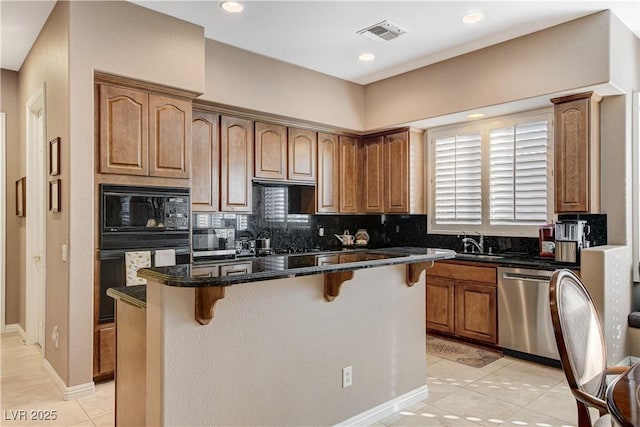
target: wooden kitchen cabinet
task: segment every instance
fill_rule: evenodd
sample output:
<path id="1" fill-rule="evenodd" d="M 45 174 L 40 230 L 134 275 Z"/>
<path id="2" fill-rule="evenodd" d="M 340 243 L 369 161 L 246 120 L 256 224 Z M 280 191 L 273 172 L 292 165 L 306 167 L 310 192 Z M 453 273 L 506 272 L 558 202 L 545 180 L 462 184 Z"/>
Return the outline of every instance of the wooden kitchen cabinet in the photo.
<path id="1" fill-rule="evenodd" d="M 149 172 L 148 156 L 149 132 L 148 122 L 149 112 L 148 96 L 145 92 L 108 85 L 99 85 L 99 148 L 100 158 L 99 173 L 105 173 L 148 176 Z"/>
<path id="2" fill-rule="evenodd" d="M 409 213 L 409 178 L 408 174 L 409 158 L 409 138 L 408 131 L 385 135 L 384 150 L 385 198 L 385 213 Z"/>
<path id="3" fill-rule="evenodd" d="M 99 172 L 104 173 L 175 178 L 190 178 L 191 110 L 191 100 L 182 98 L 152 94 L 142 91 L 102 83 L 99 87 L 99 151 L 100 155 Z"/>
<path id="4" fill-rule="evenodd" d="M 602 98 L 593 92 L 589 92 L 552 99 L 555 121 L 554 127 L 555 163 L 555 213 L 600 213 L 600 153 L 599 118 L 599 103 Z"/>
<path id="5" fill-rule="evenodd" d="M 360 193 L 358 189 L 361 157 L 361 151 L 358 139 L 353 137 L 323 133 L 318 133 L 318 178 L 316 190 L 317 197 L 316 212 L 321 213 L 358 213 Z"/>
<path id="6" fill-rule="evenodd" d="M 455 301 L 456 311 L 456 332 L 459 336 L 493 344 L 497 344 L 497 289 L 495 285 L 476 282 L 457 281 L 455 285 L 456 289 Z"/>
<path id="7" fill-rule="evenodd" d="M 361 210 L 365 213 L 416 214 L 426 214 L 425 191 L 425 144 L 423 132 L 418 130 L 405 129 L 388 133 L 370 135 L 363 138 L 362 175 L 363 189 L 361 199 Z"/>
<path id="8" fill-rule="evenodd" d="M 360 180 L 359 177 L 361 169 L 361 151 L 357 138 L 340 135 L 339 141 L 339 213 L 358 213 L 359 209 L 360 189 L 358 188 Z"/>
<path id="9" fill-rule="evenodd" d="M 97 378 L 112 376 L 115 369 L 115 325 L 112 323 L 100 325 L 95 331 L 94 348 L 94 369 L 93 376 Z"/>
<path id="10" fill-rule="evenodd" d="M 362 176 L 362 211 L 365 213 L 384 213 L 384 155 L 383 151 L 384 147 L 384 136 L 376 136 L 374 137 L 368 137 L 363 139 L 362 148 L 363 153 Z"/>
<path id="11" fill-rule="evenodd" d="M 426 289 L 426 325 L 427 329 L 450 335 L 493 345 L 497 344 L 497 268 L 493 266 L 482 266 L 463 264 L 452 262 L 435 262 L 433 269 L 427 270 Z"/>
<path id="12" fill-rule="evenodd" d="M 252 212 L 252 184 L 254 143 L 253 132 L 253 121 L 227 116 L 222 116 L 221 121 L 221 211 L 240 212 Z"/>
<path id="13" fill-rule="evenodd" d="M 428 277 L 426 288 L 427 297 L 426 298 L 426 310 L 427 328 L 450 334 L 454 334 L 455 330 L 455 319 L 454 312 L 455 308 L 454 287 L 455 283 L 452 279 L 436 277 Z"/>
<path id="14" fill-rule="evenodd" d="M 149 175 L 158 177 L 179 178 L 190 178 L 191 144 L 192 114 L 192 105 L 190 101 L 164 96 L 149 94 L 149 101 Z"/>
<path id="15" fill-rule="evenodd" d="M 191 143 L 192 153 L 191 196 L 192 211 L 196 212 L 209 211 L 218 211 L 219 207 L 220 144 L 219 131 L 219 116 L 212 113 L 194 110 L 192 114 L 192 139 Z"/>
<path id="16" fill-rule="evenodd" d="M 258 178 L 278 180 L 287 180 L 287 158 L 288 154 L 287 145 L 287 128 L 284 126 L 260 122 L 255 122 L 255 177 Z"/>
<path id="17" fill-rule="evenodd" d="M 318 133 L 318 179 L 316 189 L 316 196 L 317 200 L 316 209 L 317 213 L 339 213 L 339 190 L 340 172 L 339 167 L 340 157 L 340 143 L 338 135 L 323 133 Z"/>
<path id="18" fill-rule="evenodd" d="M 294 181 L 303 181 L 315 183 L 316 179 L 316 163 L 317 141 L 317 135 L 315 131 L 304 129 L 292 128 L 288 128 L 288 179 Z"/>

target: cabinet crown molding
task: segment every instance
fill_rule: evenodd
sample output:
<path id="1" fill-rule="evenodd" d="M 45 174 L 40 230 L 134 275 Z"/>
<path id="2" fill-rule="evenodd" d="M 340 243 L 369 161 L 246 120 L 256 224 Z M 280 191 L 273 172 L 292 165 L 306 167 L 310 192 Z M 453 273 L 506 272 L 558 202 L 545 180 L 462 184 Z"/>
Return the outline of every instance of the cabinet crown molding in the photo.
<path id="1" fill-rule="evenodd" d="M 94 80 L 95 84 L 105 84 L 118 86 L 162 95 L 166 95 L 185 98 L 191 100 L 203 94 L 201 93 L 162 85 L 154 83 L 136 80 L 129 78 L 97 71 L 94 74 Z"/>
<path id="2" fill-rule="evenodd" d="M 602 96 L 592 91 L 588 91 L 590 92 L 586 92 L 558 97 L 550 99 L 550 103 L 556 104 L 582 99 L 592 98 L 595 102 L 599 102 L 602 100 Z"/>

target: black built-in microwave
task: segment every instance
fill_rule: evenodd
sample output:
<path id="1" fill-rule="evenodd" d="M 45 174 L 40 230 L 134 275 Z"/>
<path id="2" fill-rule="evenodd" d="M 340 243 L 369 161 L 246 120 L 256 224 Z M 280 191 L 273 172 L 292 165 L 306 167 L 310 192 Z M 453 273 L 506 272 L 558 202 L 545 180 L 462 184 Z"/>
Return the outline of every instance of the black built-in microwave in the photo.
<path id="1" fill-rule="evenodd" d="M 100 184 L 101 201 L 100 212 L 100 249 L 115 249 L 145 247 L 166 247 L 189 246 L 190 204 L 190 188 L 124 186 L 120 185 Z"/>

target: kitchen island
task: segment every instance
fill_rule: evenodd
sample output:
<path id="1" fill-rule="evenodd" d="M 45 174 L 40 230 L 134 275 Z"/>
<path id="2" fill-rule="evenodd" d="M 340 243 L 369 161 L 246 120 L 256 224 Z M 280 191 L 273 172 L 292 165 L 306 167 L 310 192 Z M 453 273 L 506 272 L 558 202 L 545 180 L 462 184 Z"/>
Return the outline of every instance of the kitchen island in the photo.
<path id="1" fill-rule="evenodd" d="M 400 408 L 427 397 L 425 353 L 425 288 L 414 284 L 424 279 L 422 273 L 433 261 L 455 257 L 454 251 L 417 248 L 388 248 L 383 250 L 368 250 L 268 257 L 236 262 L 245 265 L 225 276 L 220 265 L 190 265 L 144 269 L 137 274 L 146 279 L 145 388 L 137 395 L 146 397 L 146 402 L 137 402 L 140 410 L 146 403 L 144 424 L 151 425 L 315 425 L 370 423 Z M 119 376 L 119 364 L 116 373 L 116 402 L 120 387 L 126 387 L 127 378 Z M 116 403 L 117 422 L 124 425 L 129 415 L 120 412 Z M 352 383 L 349 387 L 342 369 L 350 367 Z M 118 329 L 130 327 L 118 323 L 119 307 L 116 318 Z"/>

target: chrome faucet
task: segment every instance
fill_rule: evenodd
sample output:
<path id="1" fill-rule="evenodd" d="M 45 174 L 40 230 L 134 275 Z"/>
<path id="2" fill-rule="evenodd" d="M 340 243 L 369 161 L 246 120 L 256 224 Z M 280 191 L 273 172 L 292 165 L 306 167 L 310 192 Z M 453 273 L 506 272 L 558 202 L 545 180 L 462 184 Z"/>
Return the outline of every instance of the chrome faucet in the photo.
<path id="1" fill-rule="evenodd" d="M 462 242 L 464 246 L 464 252 L 467 253 L 469 245 L 471 248 L 471 253 L 475 252 L 474 248 L 477 248 L 480 253 L 484 253 L 484 237 L 480 232 L 475 232 L 479 235 L 478 241 L 471 237 L 466 237 L 466 234 L 463 233 L 465 237 L 462 238 Z"/>

